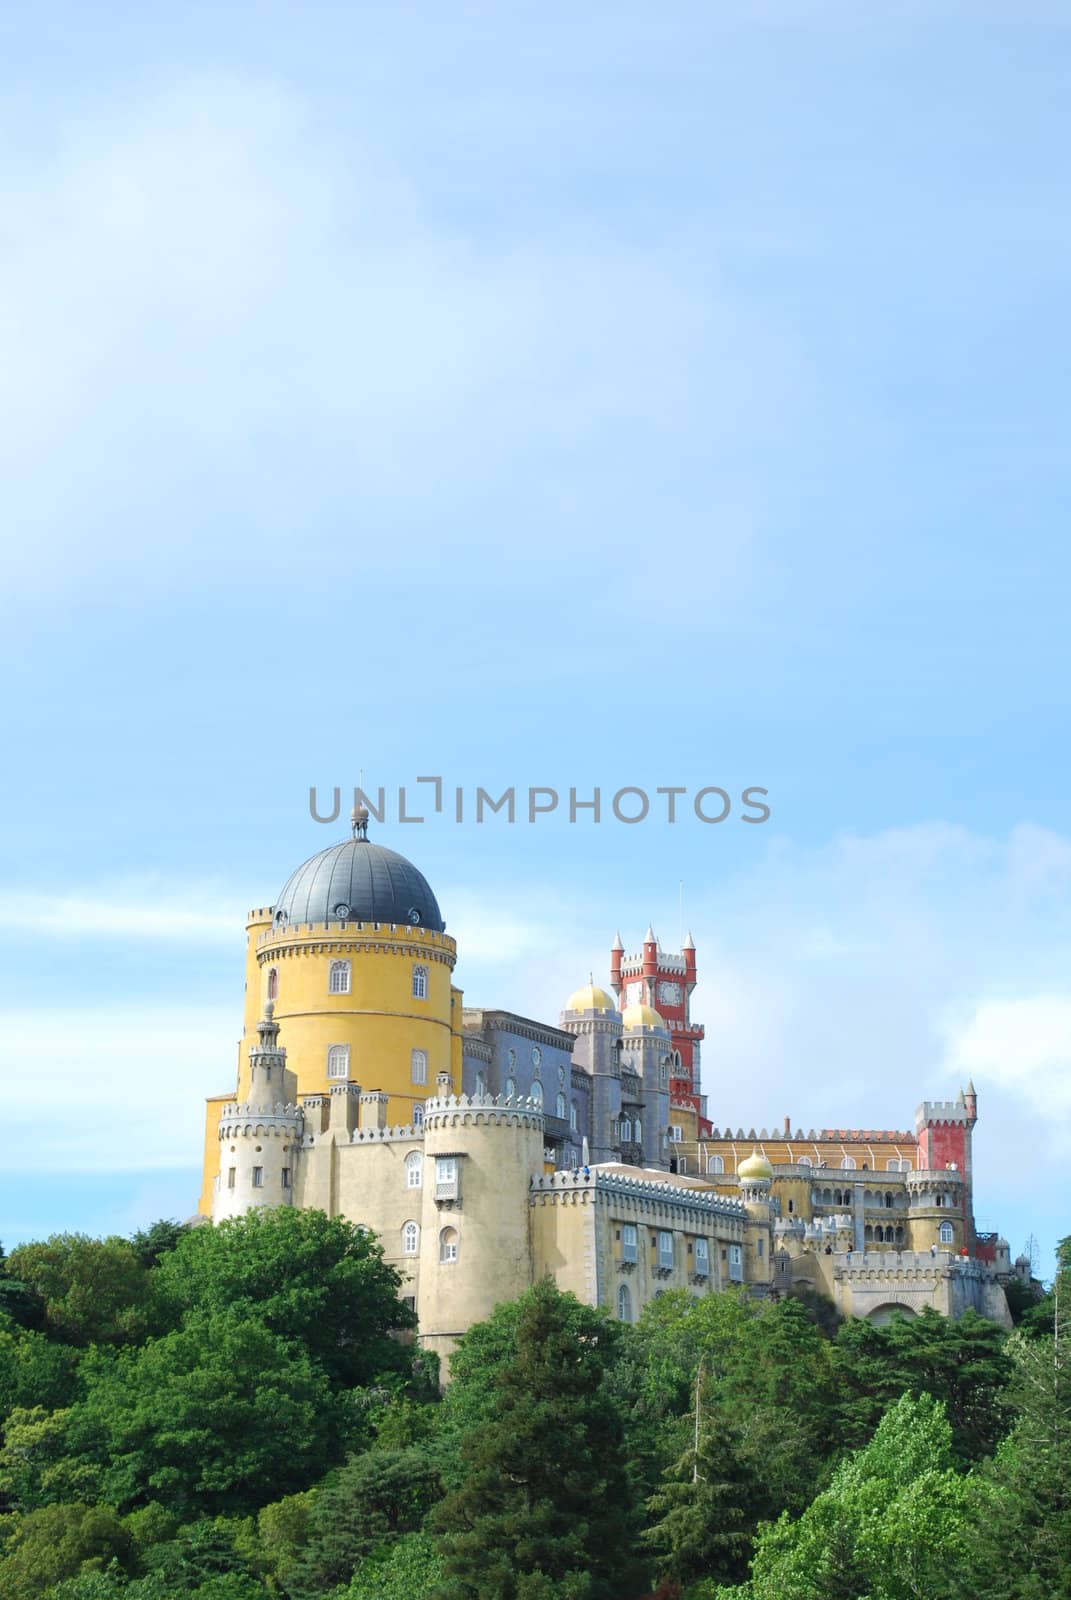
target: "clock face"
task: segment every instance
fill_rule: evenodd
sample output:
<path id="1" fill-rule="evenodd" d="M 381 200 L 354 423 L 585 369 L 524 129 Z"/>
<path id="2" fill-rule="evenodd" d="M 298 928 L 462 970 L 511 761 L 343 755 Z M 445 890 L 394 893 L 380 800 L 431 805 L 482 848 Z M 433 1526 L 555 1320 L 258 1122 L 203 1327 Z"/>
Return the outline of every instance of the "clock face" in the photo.
<path id="1" fill-rule="evenodd" d="M 635 1004 L 642 1003 L 643 999 L 643 986 L 642 982 L 632 982 L 626 986 L 626 1000 L 627 1004 Z"/>
<path id="2" fill-rule="evenodd" d="M 680 1003 L 681 995 L 680 985 L 675 982 L 665 981 L 660 983 L 658 992 L 660 1000 L 675 1005 Z"/>

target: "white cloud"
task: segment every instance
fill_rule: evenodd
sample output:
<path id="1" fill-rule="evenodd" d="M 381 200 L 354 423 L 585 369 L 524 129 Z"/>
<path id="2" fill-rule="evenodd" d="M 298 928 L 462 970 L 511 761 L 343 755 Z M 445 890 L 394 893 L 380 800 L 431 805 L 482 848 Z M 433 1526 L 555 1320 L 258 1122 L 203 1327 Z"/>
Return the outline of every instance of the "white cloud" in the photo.
<path id="1" fill-rule="evenodd" d="M 80 938 L 97 935 L 106 938 L 163 941 L 183 941 L 194 937 L 233 944 L 240 939 L 245 917 L 236 905 L 226 906 L 210 895 L 205 898 L 186 888 L 181 895 L 142 890 L 122 899 L 99 898 L 88 891 L 73 895 L 54 895 L 9 891 L 5 900 L 5 922 L 8 928 L 58 938 Z"/>
<path id="2" fill-rule="evenodd" d="M 6 1013 L 0 1050 L 0 1075 L 5 1087 L 5 1167 L 9 1173 L 144 1171 L 185 1167 L 197 1158 L 203 1138 L 205 1096 L 234 1087 L 241 1018 L 237 996 L 235 1006 L 216 1008 L 161 1003 L 158 1007 L 27 1008 Z"/>
<path id="3" fill-rule="evenodd" d="M 498 473 L 540 454 L 514 517 L 531 515 L 531 497 L 548 496 L 538 547 L 517 540 L 511 571 L 545 572 L 550 544 L 612 585 L 599 553 L 577 538 L 593 494 L 603 516 L 621 473 L 598 470 L 600 449 L 616 461 L 635 438 L 629 494 L 651 453 L 700 450 L 706 463 L 725 451 L 717 495 L 700 513 L 696 554 L 717 547 L 720 595 L 751 541 L 751 496 L 735 466 L 737 445 L 755 432 L 797 442 L 826 415 L 791 332 L 727 295 L 710 254 L 662 234 L 645 244 L 559 223 L 524 237 L 444 220 L 378 150 L 351 143 L 298 96 L 262 80 L 198 77 L 61 129 L 49 164 L 0 167 L 0 197 L 9 225 L 0 277 L 1 448 L 11 521 L 24 532 L 10 556 L 13 576 L 53 584 L 116 564 L 118 595 L 150 574 L 200 578 L 207 553 L 217 581 L 231 563 L 245 578 L 290 545 L 300 511 L 305 559 L 289 576 L 300 586 L 318 539 L 371 570 L 397 559 L 392 542 L 362 536 L 373 506 L 422 508 L 412 533 L 435 559 L 450 559 L 437 538 L 444 495 L 487 491 Z M 161 517 L 203 483 L 222 500 L 217 515 L 146 540 L 144 514 L 150 504 Z M 470 537 L 496 550 L 501 531 L 494 517 L 472 523 Z M 338 539 L 338 506 L 348 502 L 352 539 Z M 316 516 L 320 493 L 330 495 L 329 529 Z"/>
<path id="4" fill-rule="evenodd" d="M 1042 1118 L 1048 1126 L 1062 1119 L 1071 1127 L 1071 992 L 1028 996 L 1017 999 L 981 1001 L 967 1020 L 947 1023 L 946 1065 L 950 1073 L 978 1077 L 1001 1087 L 1020 1101 L 1026 1114 Z"/>

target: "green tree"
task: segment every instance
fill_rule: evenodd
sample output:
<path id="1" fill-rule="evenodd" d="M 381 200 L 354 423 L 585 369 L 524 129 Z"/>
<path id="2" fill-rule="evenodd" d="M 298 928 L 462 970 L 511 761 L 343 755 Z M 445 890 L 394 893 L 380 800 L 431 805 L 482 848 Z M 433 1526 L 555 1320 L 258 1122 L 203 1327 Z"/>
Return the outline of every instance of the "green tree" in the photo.
<path id="1" fill-rule="evenodd" d="M 5 1504 L 19 1511 L 27 1511 L 56 1502 L 90 1501 L 95 1500 L 100 1478 L 99 1461 L 90 1458 L 72 1442 L 72 1421 L 75 1415 L 73 1407 L 49 1412 L 42 1407 L 14 1408 L 7 1421 L 0 1456 L 0 1494 Z"/>
<path id="2" fill-rule="evenodd" d="M 1064 1600 L 1071 1595 L 1071 1339 L 1071 1325 L 1058 1330 L 1060 1337 L 1028 1338 L 1018 1332 L 1009 1342 L 1015 1369 L 1009 1392 L 1016 1420 L 993 1461 L 985 1465 L 974 1481 L 972 1558 L 955 1593 L 963 1600 Z"/>
<path id="3" fill-rule="evenodd" d="M 704 1576 L 727 1582 L 738 1581 L 745 1575 L 759 1486 L 749 1475 L 739 1472 L 739 1454 L 722 1432 L 716 1435 L 704 1427 L 696 1449 L 695 1443 L 665 1472 L 663 1485 L 648 1499 L 647 1507 L 652 1523 L 644 1531 L 643 1540 L 654 1552 L 662 1578 L 686 1584 Z"/>
<path id="4" fill-rule="evenodd" d="M 407 1533 L 419 1531 L 429 1510 L 442 1496 L 436 1465 L 421 1448 L 380 1449 L 352 1458 L 326 1481 L 314 1497 L 304 1547 L 286 1573 L 286 1587 L 295 1600 L 311 1600 L 341 1584 L 348 1582 L 363 1558 Z"/>
<path id="5" fill-rule="evenodd" d="M 10 1275 L 28 1285 L 43 1301 L 48 1329 L 60 1340 L 75 1347 L 96 1344 L 122 1345 L 143 1340 L 151 1326 L 151 1291 L 149 1274 L 129 1241 L 118 1238 L 94 1239 L 82 1234 L 66 1233 L 21 1246 L 12 1252 L 8 1264 Z"/>
<path id="6" fill-rule="evenodd" d="M 55 1584 L 85 1571 L 99 1570 L 115 1559 L 122 1563 L 130 1554 L 130 1536 L 116 1512 L 108 1506 L 95 1506 L 79 1503 L 59 1503 L 31 1511 L 18 1519 L 0 1558 L 0 1594 L 7 1600 L 36 1600 Z"/>
<path id="7" fill-rule="evenodd" d="M 79 1393 L 78 1369 L 79 1357 L 76 1351 L 46 1338 L 43 1334 L 22 1329 L 0 1329 L 0 1424 L 17 1408 L 41 1407 L 49 1411 L 68 1405 Z"/>
<path id="8" fill-rule="evenodd" d="M 861 1321 L 844 1322 L 838 1334 L 835 1347 L 840 1388 L 839 1429 L 847 1444 L 861 1445 L 872 1433 L 884 1411 L 902 1394 L 929 1394 L 945 1403 L 957 1458 L 966 1464 L 990 1454 L 1009 1424 L 1000 1397 L 1012 1371 L 1002 1329 L 969 1311 L 955 1321 L 927 1308 L 915 1318 L 897 1317 L 884 1327 Z"/>
<path id="9" fill-rule="evenodd" d="M 0 1322 L 6 1319 L 16 1326 L 36 1331 L 43 1330 L 46 1322 L 44 1302 L 35 1290 L 11 1274 L 8 1261 L 2 1246 L 0 1246 Z"/>
<path id="10" fill-rule="evenodd" d="M 433 1541 L 426 1533 L 412 1533 L 403 1536 L 394 1543 L 364 1560 L 345 1591 L 340 1592 L 338 1600 L 432 1600 L 443 1576 L 442 1563 Z"/>
<path id="11" fill-rule="evenodd" d="M 104 1493 L 117 1505 L 131 1507 L 153 1499 L 183 1516 L 239 1514 L 251 1511 L 282 1491 L 303 1489 L 328 1468 L 338 1435 L 338 1403 L 333 1401 L 324 1375 L 305 1353 L 241 1312 L 192 1313 L 182 1328 L 108 1361 L 94 1354 L 86 1360 L 87 1399 L 72 1410 L 67 1437 L 75 1453 L 100 1460 Z"/>
<path id="12" fill-rule="evenodd" d="M 439 1533 L 444 1576 L 441 1592 L 452 1600 L 609 1600 L 637 1586 L 638 1568 L 632 1552 L 635 1516 L 624 1460 L 624 1435 L 619 1415 L 603 1390 L 603 1380 L 617 1344 L 617 1325 L 545 1280 L 521 1296 L 515 1358 L 490 1378 L 494 1390 L 489 1417 L 462 1442 L 464 1473 L 460 1486 L 430 1515 L 429 1526 Z"/>
<path id="13" fill-rule="evenodd" d="M 329 1218 L 321 1211 L 281 1207 L 223 1221 L 220 1225 L 189 1228 L 156 1269 L 158 1290 L 176 1313 L 248 1310 L 280 1338 L 299 1342 L 320 1364 L 334 1386 L 365 1385 L 384 1372 L 410 1373 L 414 1357 L 393 1335 L 415 1325 L 415 1318 L 398 1297 L 400 1275 L 384 1262 L 381 1247 L 369 1232 L 339 1217 Z"/>
<path id="14" fill-rule="evenodd" d="M 146 1229 L 135 1232 L 131 1237 L 131 1244 L 142 1265 L 149 1268 L 157 1266 L 164 1255 L 174 1249 L 187 1231 L 188 1225 L 169 1219 L 160 1219 Z"/>
<path id="15" fill-rule="evenodd" d="M 882 1419 L 870 1443 L 840 1463 L 829 1484 L 796 1520 L 785 1514 L 776 1522 L 758 1533 L 750 1583 L 737 1590 L 718 1592 L 753 1600 L 948 1600 L 953 1573 L 963 1567 L 969 1547 L 968 1482 L 953 1466 L 952 1432 L 942 1403 L 925 1394 L 918 1398 L 903 1395 Z"/>

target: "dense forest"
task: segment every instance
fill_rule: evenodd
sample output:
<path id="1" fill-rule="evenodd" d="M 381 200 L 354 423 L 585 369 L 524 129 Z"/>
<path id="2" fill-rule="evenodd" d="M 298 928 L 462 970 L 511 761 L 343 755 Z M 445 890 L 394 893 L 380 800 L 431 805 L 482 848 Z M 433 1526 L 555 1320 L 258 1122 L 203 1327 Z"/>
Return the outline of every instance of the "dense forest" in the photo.
<path id="1" fill-rule="evenodd" d="M 734 1290 L 701 1298 L 666 1292 L 635 1325 L 622 1325 L 542 1282 L 471 1330 L 456 1355 L 445 1394 L 434 1363 L 415 1343 L 397 1277 L 369 1232 L 316 1212 L 281 1209 L 206 1228 L 162 1222 L 128 1240 L 63 1234 L 0 1256 L 0 1597 L 20 1600 L 639 1600 L 1046 1600 L 1071 1595 L 1071 1371 L 1060 1325 L 1071 1302 L 1071 1239 L 1061 1247 L 1055 1289 L 1040 1301 L 1019 1290 L 1012 1335 L 970 1315 L 953 1324 L 931 1313 L 882 1326 L 842 1321 L 821 1299 L 757 1302 Z"/>

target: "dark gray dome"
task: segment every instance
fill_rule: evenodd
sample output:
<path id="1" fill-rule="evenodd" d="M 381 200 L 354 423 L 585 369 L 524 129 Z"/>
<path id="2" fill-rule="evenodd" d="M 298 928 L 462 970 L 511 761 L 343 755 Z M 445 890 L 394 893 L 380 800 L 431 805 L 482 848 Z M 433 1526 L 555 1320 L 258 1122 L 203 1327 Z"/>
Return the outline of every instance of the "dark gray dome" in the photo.
<path id="1" fill-rule="evenodd" d="M 280 893 L 274 908 L 275 924 L 293 923 L 360 922 L 407 924 L 441 931 L 445 928 L 435 896 L 423 875 L 409 860 L 394 851 L 361 837 L 339 843 L 310 858 L 293 872 Z"/>

